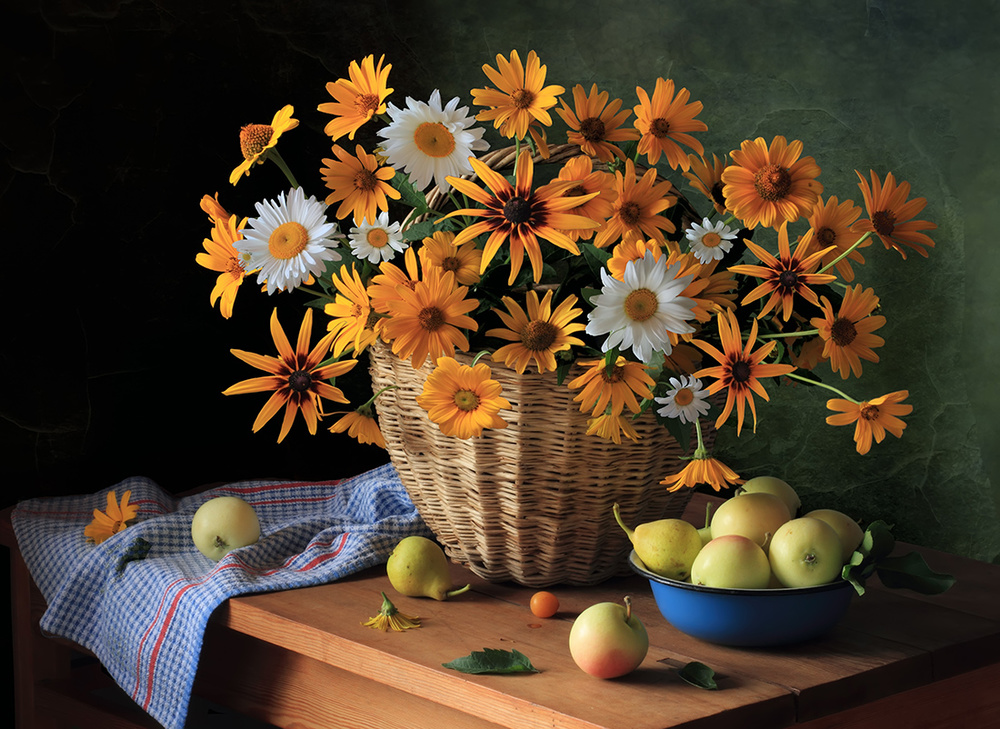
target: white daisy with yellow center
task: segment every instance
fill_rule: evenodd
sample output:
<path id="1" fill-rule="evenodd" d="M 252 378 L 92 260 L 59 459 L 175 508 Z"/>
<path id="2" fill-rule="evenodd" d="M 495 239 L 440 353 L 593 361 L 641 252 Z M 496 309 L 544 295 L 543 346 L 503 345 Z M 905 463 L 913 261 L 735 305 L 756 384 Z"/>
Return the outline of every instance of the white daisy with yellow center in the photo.
<path id="1" fill-rule="evenodd" d="M 727 226 L 720 220 L 713 225 L 706 216 L 701 224 L 693 223 L 685 232 L 685 236 L 689 242 L 690 250 L 702 264 L 707 264 L 715 260 L 720 260 L 732 249 L 733 241 L 737 236 L 737 232 Z"/>
<path id="2" fill-rule="evenodd" d="M 679 378 L 669 377 L 670 388 L 664 396 L 654 398 L 657 403 L 664 406 L 656 411 L 663 417 L 679 419 L 681 423 L 692 423 L 701 416 L 707 414 L 710 407 L 708 400 L 708 391 L 703 388 L 701 380 L 683 375 Z"/>
<path id="3" fill-rule="evenodd" d="M 588 315 L 589 321 L 585 331 L 592 336 L 608 335 L 602 347 L 605 352 L 615 347 L 622 349 L 631 348 L 635 356 L 644 363 L 652 362 L 654 352 L 671 353 L 670 333 L 679 334 L 693 333 L 696 329 L 686 322 L 695 318 L 694 309 L 696 301 L 680 295 L 694 278 L 694 273 L 675 278 L 680 266 L 679 262 L 667 267 L 665 257 L 657 258 L 653 251 L 647 251 L 642 258 L 630 261 L 625 266 L 622 280 L 617 280 L 604 269 L 601 270 L 602 292 L 591 297 L 595 307 Z"/>
<path id="4" fill-rule="evenodd" d="M 334 238 L 337 234 L 337 223 L 327 221 L 326 212 L 327 206 L 312 196 L 307 199 L 301 187 L 291 188 L 287 196 L 282 192 L 276 200 L 257 202 L 255 206 L 259 217 L 248 220 L 243 239 L 234 243 L 246 264 L 247 270 L 258 270 L 257 284 L 265 284 L 269 295 L 279 290 L 293 290 L 311 275 L 316 276 L 322 274 L 328 261 L 341 260 L 340 253 L 332 249 L 339 245 Z"/>
<path id="5" fill-rule="evenodd" d="M 444 193 L 452 189 L 445 177 L 471 174 L 473 170 L 468 160 L 474 151 L 488 150 L 490 144 L 482 139 L 484 131 L 483 127 L 471 128 L 476 118 L 468 116 L 468 107 L 458 107 L 459 98 L 455 97 L 442 109 L 440 90 L 434 90 L 427 104 L 407 97 L 405 110 L 388 103 L 387 112 L 392 122 L 377 133 L 386 140 L 381 146 L 390 165 L 406 172 L 416 189 L 425 190 L 433 181 Z"/>
<path id="6" fill-rule="evenodd" d="M 358 227 L 351 228 L 348 238 L 352 252 L 357 259 L 366 259 L 371 263 L 377 265 L 382 262 L 391 260 L 397 252 L 402 253 L 410 245 L 402 239 L 400 222 L 389 223 L 388 212 L 383 212 L 378 215 L 376 222 L 371 225 L 365 217 Z"/>

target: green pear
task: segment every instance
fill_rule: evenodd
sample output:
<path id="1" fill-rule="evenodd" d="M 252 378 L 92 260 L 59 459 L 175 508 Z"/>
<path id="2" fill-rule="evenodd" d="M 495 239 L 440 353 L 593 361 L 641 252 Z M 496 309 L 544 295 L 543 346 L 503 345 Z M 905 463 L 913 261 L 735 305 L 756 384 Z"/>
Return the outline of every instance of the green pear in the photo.
<path id="1" fill-rule="evenodd" d="M 627 527 L 621 518 L 619 505 L 615 503 L 612 509 L 615 519 L 628 536 L 638 557 L 650 571 L 664 577 L 681 581 L 688 578 L 695 558 L 702 547 L 702 539 L 696 527 L 682 519 L 663 519 L 638 525 L 634 530 Z"/>
<path id="2" fill-rule="evenodd" d="M 736 494 L 763 492 L 774 494 L 784 501 L 789 510 L 790 518 L 795 518 L 801 507 L 801 501 L 796 491 L 784 480 L 771 476 L 759 476 L 750 479 L 736 489 Z"/>
<path id="3" fill-rule="evenodd" d="M 430 539 L 420 536 L 410 536 L 400 540 L 387 560 L 387 575 L 394 589 L 403 595 L 417 597 L 430 597 L 437 600 L 444 600 L 469 590 L 470 585 L 453 590 L 447 559 L 441 547 Z"/>

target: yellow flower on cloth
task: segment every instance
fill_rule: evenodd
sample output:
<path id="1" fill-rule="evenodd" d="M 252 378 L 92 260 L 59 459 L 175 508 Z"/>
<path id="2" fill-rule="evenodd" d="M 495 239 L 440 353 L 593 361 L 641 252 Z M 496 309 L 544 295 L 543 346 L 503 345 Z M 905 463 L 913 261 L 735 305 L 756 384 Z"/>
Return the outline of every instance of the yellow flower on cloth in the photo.
<path id="1" fill-rule="evenodd" d="M 721 427 L 732 412 L 734 404 L 737 408 L 737 436 L 741 431 L 744 419 L 744 408 L 748 403 L 754 419 L 754 432 L 756 428 L 756 411 L 753 393 L 757 394 L 767 401 L 769 397 L 759 378 L 780 376 L 793 371 L 795 367 L 791 365 L 775 364 L 764 364 L 763 360 L 771 353 L 777 343 L 773 340 L 753 351 L 758 329 L 757 318 L 752 320 L 751 329 L 744 348 L 739 325 L 733 312 L 728 309 L 716 316 L 723 351 L 719 351 L 714 345 L 701 340 L 693 340 L 692 343 L 714 358 L 720 365 L 701 369 L 694 373 L 695 377 L 713 377 L 717 379 L 709 386 L 709 394 L 713 395 L 723 389 L 727 389 L 727 399 L 723 410 L 716 422 L 716 428 Z"/>
<path id="2" fill-rule="evenodd" d="M 494 309 L 506 327 L 488 330 L 485 334 L 512 342 L 497 349 L 492 356 L 493 362 L 503 362 L 521 375 L 533 359 L 539 373 L 554 371 L 557 367 L 555 356 L 557 352 L 569 350 L 573 346 L 582 346 L 585 342 L 572 334 L 584 330 L 585 324 L 573 322 L 583 311 L 579 308 L 574 308 L 578 300 L 575 295 L 571 295 L 552 310 L 553 292 L 550 288 L 540 302 L 537 291 L 531 289 L 526 296 L 527 312 L 511 297 L 505 296 L 501 299 L 508 312 Z"/>
<path id="3" fill-rule="evenodd" d="M 229 178 L 230 183 L 235 185 L 243 175 L 249 175 L 251 169 L 254 164 L 263 162 L 270 150 L 274 149 L 279 139 L 283 133 L 297 127 L 300 122 L 292 117 L 294 110 L 292 105 L 286 105 L 274 115 L 271 124 L 250 124 L 243 127 L 240 132 L 240 143 L 244 161 L 234 169 Z"/>
<path id="4" fill-rule="evenodd" d="M 847 379 L 851 371 L 857 378 L 862 375 L 861 358 L 876 363 L 880 358 L 872 350 L 885 344 L 884 339 L 872 333 L 887 323 L 883 315 L 871 315 L 880 303 L 872 288 L 863 289 L 859 284 L 846 291 L 836 316 L 827 297 L 822 297 L 823 316 L 811 319 L 811 324 L 819 329 L 819 338 L 823 341 L 822 358 L 828 358 L 833 370 L 840 373 L 842 379 Z"/>
<path id="5" fill-rule="evenodd" d="M 698 485 L 705 484 L 710 486 L 716 491 L 735 485 L 744 483 L 737 473 L 722 462 L 705 454 L 705 455 L 691 459 L 685 467 L 678 473 L 663 479 L 660 483 L 667 486 L 667 492 L 674 492 L 686 487 L 692 488 Z"/>
<path id="6" fill-rule="evenodd" d="M 568 136 L 569 143 L 579 146 L 584 153 L 603 162 L 611 162 L 616 157 L 624 161 L 626 155 L 612 142 L 639 140 L 639 133 L 634 129 L 620 127 L 632 112 L 627 110 L 619 112 L 623 102 L 618 98 L 609 101 L 609 92 L 598 90 L 597 84 L 593 84 L 589 96 L 582 85 L 578 84 L 573 89 L 575 110 L 570 108 L 565 101 L 561 100 L 562 107 L 555 110 L 570 129 Z"/>
<path id="7" fill-rule="evenodd" d="M 499 414 L 500 410 L 512 409 L 511 404 L 501 396 L 502 385 L 491 377 L 493 371 L 484 363 L 465 365 L 450 357 L 442 357 L 437 360 L 436 366 L 425 382 L 422 394 L 416 398 L 418 404 L 427 412 L 431 421 L 437 424 L 445 435 L 465 439 L 480 436 L 485 428 L 502 429 L 507 427 L 507 423 Z"/>
<path id="8" fill-rule="evenodd" d="M 457 234 L 454 243 L 459 245 L 484 233 L 490 234 L 485 244 L 481 265 L 482 274 L 505 241 L 509 243 L 511 268 L 508 284 L 513 284 L 521 267 L 525 251 L 531 263 L 534 283 L 541 280 L 543 261 L 539 237 L 575 255 L 581 254 L 577 245 L 567 234 L 565 230 L 597 228 L 598 223 L 585 217 L 564 212 L 584 201 L 579 198 L 563 197 L 562 193 L 572 186 L 572 182 L 552 183 L 532 190 L 534 163 L 528 150 L 523 150 L 518 156 L 515 167 L 515 184 L 511 185 L 503 175 L 477 160 L 470 159 L 471 164 L 490 192 L 484 190 L 471 181 L 453 177 L 446 178 L 458 191 L 486 207 L 461 209 L 446 214 L 441 220 L 462 215 L 482 218 Z"/>
<path id="9" fill-rule="evenodd" d="M 899 417 L 912 413 L 912 406 L 901 402 L 908 397 L 908 391 L 903 390 L 887 394 L 869 401 L 855 402 L 838 398 L 827 400 L 827 407 L 837 413 L 826 418 L 828 424 L 838 426 L 856 423 L 854 438 L 857 452 L 862 455 L 868 454 L 874 437 L 875 443 L 881 443 L 887 431 L 899 438 L 907 425 Z"/>
<path id="10" fill-rule="evenodd" d="M 129 504 L 131 490 L 127 490 L 123 493 L 120 505 L 117 499 L 115 490 L 110 490 L 107 495 L 107 505 L 104 513 L 96 508 L 93 512 L 94 520 L 84 528 L 84 536 L 95 544 L 99 544 L 127 527 L 127 522 L 135 518 L 138 513 L 138 507 Z"/>
<path id="11" fill-rule="evenodd" d="M 398 200 L 402 194 L 390 185 L 395 172 L 392 167 L 380 166 L 377 157 L 366 152 L 360 144 L 356 146 L 356 156 L 352 155 L 336 143 L 331 150 L 337 159 L 323 158 L 324 167 L 320 171 L 326 186 L 332 191 L 325 199 L 327 206 L 340 201 L 336 214 L 337 219 L 342 219 L 353 213 L 354 224 L 359 225 L 366 219 L 372 221 L 377 219 L 377 210 L 388 211 L 388 199 Z"/>
<path id="12" fill-rule="evenodd" d="M 789 145 L 785 137 L 780 135 L 773 138 L 770 148 L 762 137 L 742 142 L 741 148 L 730 153 L 733 163 L 722 171 L 723 195 L 729 209 L 750 230 L 759 225 L 777 229 L 785 222 L 792 222 L 811 213 L 824 186 L 815 179 L 821 172 L 813 157 L 802 157 L 803 143 L 796 139 Z"/>
<path id="13" fill-rule="evenodd" d="M 906 252 L 903 246 L 910 248 L 926 258 L 928 254 L 926 248 L 934 247 L 934 241 L 921 230 L 936 230 L 936 224 L 923 220 L 912 220 L 926 205 L 926 199 L 921 197 L 907 201 L 910 191 L 910 183 L 903 181 L 897 186 L 892 172 L 887 174 L 883 185 L 875 171 L 870 171 L 871 187 L 860 173 L 856 171 L 869 218 L 857 221 L 850 230 L 857 233 L 873 232 L 879 237 L 886 249 L 894 248 L 905 260 Z"/>
<path id="14" fill-rule="evenodd" d="M 295 350 L 293 350 L 277 318 L 277 308 L 273 311 L 270 322 L 271 332 L 279 357 L 261 355 L 234 349 L 230 350 L 235 356 L 247 363 L 271 374 L 236 383 L 222 393 L 227 395 L 274 391 L 259 413 L 253 425 L 253 432 L 257 433 L 284 405 L 285 411 L 278 439 L 279 444 L 288 434 L 297 412 L 301 411 L 310 433 L 315 435 L 320 414 L 319 405 L 321 398 L 343 403 L 348 403 L 341 390 L 324 381 L 348 372 L 358 363 L 355 359 L 335 362 L 319 366 L 329 352 L 335 333 L 327 333 L 311 350 L 312 308 L 306 308 L 300 328 Z"/>
<path id="15" fill-rule="evenodd" d="M 386 110 L 385 100 L 393 90 L 387 87 L 387 78 L 392 67 L 390 63 L 383 67 L 384 55 L 375 64 L 373 53 L 362 59 L 361 65 L 356 61 L 351 62 L 348 70 L 349 78 L 327 83 L 326 90 L 336 101 L 318 104 L 318 111 L 334 115 L 333 119 L 326 124 L 324 131 L 335 141 L 346 134 L 352 141 L 357 130 L 377 114 L 384 114 Z"/>
<path id="16" fill-rule="evenodd" d="M 490 87 L 470 90 L 475 105 L 489 107 L 475 116 L 480 121 L 493 121 L 495 127 L 506 138 L 524 139 L 533 120 L 545 126 L 551 126 L 553 120 L 547 110 L 556 105 L 558 95 L 564 93 L 564 87 L 557 85 L 545 85 L 547 69 L 540 61 L 535 50 L 529 52 L 524 66 L 517 52 L 513 50 L 508 61 L 501 53 L 496 56 L 497 68 L 484 64 L 482 70 L 496 88 Z"/>
<path id="17" fill-rule="evenodd" d="M 703 104 L 699 101 L 688 103 L 690 92 L 684 87 L 675 93 L 675 82 L 661 78 L 656 80 L 652 99 L 642 87 L 635 88 L 640 102 L 633 110 L 637 116 L 633 126 L 642 134 L 638 147 L 638 153 L 647 155 L 649 165 L 656 165 L 662 153 L 672 169 L 688 170 L 690 163 L 687 154 L 679 144 L 684 144 L 700 154 L 704 152 L 702 144 L 688 133 L 694 131 L 707 131 L 707 124 L 694 118 L 703 110 Z"/>

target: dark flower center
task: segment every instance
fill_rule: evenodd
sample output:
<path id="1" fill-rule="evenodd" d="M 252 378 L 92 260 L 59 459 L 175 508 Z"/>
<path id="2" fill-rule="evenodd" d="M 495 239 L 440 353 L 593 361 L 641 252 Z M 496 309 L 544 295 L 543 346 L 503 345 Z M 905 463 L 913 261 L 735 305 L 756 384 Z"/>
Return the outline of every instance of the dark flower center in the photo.
<path id="1" fill-rule="evenodd" d="M 881 210 L 873 214 L 871 218 L 873 226 L 876 232 L 881 235 L 891 235 L 894 230 L 896 219 L 895 214 L 890 210 Z"/>
<path id="2" fill-rule="evenodd" d="M 311 388 L 313 381 L 312 375 L 308 371 L 302 370 L 297 370 L 288 376 L 288 384 L 291 389 L 299 393 L 307 392 Z"/>
<path id="3" fill-rule="evenodd" d="M 445 271 L 458 271 L 461 267 L 461 261 L 456 256 L 450 256 L 442 259 L 439 266 Z"/>
<path id="4" fill-rule="evenodd" d="M 375 189 L 378 183 L 378 180 L 374 172 L 365 168 L 356 172 L 354 179 L 354 183 L 357 190 L 369 192 Z"/>
<path id="5" fill-rule="evenodd" d="M 796 289 L 798 282 L 798 275 L 796 271 L 787 269 L 780 272 L 777 278 L 778 287 L 787 291 Z"/>
<path id="6" fill-rule="evenodd" d="M 535 97 L 532 91 L 523 88 L 517 90 L 510 94 L 510 96 L 513 106 L 519 109 L 528 109 L 532 104 Z"/>
<path id="7" fill-rule="evenodd" d="M 565 191 L 563 195 L 566 197 L 570 197 L 581 196 L 589 193 L 583 184 L 577 184 Z"/>
<path id="8" fill-rule="evenodd" d="M 273 134 L 273 129 L 270 125 L 254 124 L 243 126 L 240 132 L 240 138 L 241 150 L 245 159 L 251 159 L 260 154 L 271 138 Z"/>
<path id="9" fill-rule="evenodd" d="M 355 99 L 355 105 L 357 110 L 360 114 L 365 116 L 369 115 L 379 108 L 379 99 L 377 95 L 371 94 L 360 94 Z"/>
<path id="10" fill-rule="evenodd" d="M 752 370 L 749 362 L 741 359 L 736 361 L 731 368 L 731 376 L 734 383 L 741 384 L 748 382 L 752 374 Z"/>
<path id="11" fill-rule="evenodd" d="M 854 322 L 849 319 L 843 318 L 837 318 L 831 327 L 831 338 L 839 347 L 847 347 L 853 342 L 857 335 L 857 331 Z"/>
<path id="12" fill-rule="evenodd" d="M 523 224 L 529 221 L 531 217 L 531 204 L 519 195 L 508 200 L 503 207 L 503 214 L 506 220 L 513 225 L 518 225 Z"/>
<path id="13" fill-rule="evenodd" d="M 580 121 L 580 132 L 584 139 L 589 142 L 597 142 L 604 139 L 606 132 L 605 123 L 599 118 L 595 117 L 591 117 Z"/>
<path id="14" fill-rule="evenodd" d="M 548 321 L 531 321 L 521 330 L 521 340 L 526 349 L 533 351 L 543 351 L 547 349 L 555 342 L 558 332 L 557 328 Z"/>
<path id="15" fill-rule="evenodd" d="M 860 408 L 860 417 L 868 421 L 877 421 L 880 413 L 878 406 L 867 403 Z"/>
<path id="16" fill-rule="evenodd" d="M 635 226 L 641 219 L 641 207 L 635 202 L 630 202 L 625 203 L 619 210 L 619 217 L 624 224 L 630 226 Z"/>
<path id="17" fill-rule="evenodd" d="M 723 207 L 726 207 L 726 200 L 723 194 L 724 184 L 719 180 L 718 182 L 714 183 L 711 189 L 711 195 L 714 202 Z"/>
<path id="18" fill-rule="evenodd" d="M 792 179 L 788 170 L 775 164 L 769 164 L 758 171 L 754 177 L 754 184 L 756 191 L 761 198 L 767 201 L 773 201 L 782 199 L 787 195 L 791 187 Z"/>
<path id="19" fill-rule="evenodd" d="M 817 231 L 816 236 L 815 236 L 819 243 L 820 247 L 824 248 L 834 244 L 836 239 L 836 233 L 830 227 L 823 227 Z"/>
<path id="20" fill-rule="evenodd" d="M 654 137 L 659 138 L 667 136 L 670 131 L 670 125 L 669 121 L 663 118 L 656 118 L 651 121 L 650 126 L 650 132 Z"/>
<path id="21" fill-rule="evenodd" d="M 439 308 L 431 306 L 425 308 L 420 311 L 417 317 L 419 323 L 422 328 L 427 331 L 435 331 L 444 325 L 445 321 L 443 313 Z"/>

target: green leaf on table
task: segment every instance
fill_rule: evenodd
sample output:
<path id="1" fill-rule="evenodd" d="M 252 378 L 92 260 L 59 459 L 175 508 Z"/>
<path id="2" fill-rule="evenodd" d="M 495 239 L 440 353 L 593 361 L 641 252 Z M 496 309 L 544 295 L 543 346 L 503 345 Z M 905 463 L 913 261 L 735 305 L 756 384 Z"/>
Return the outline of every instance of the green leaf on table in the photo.
<path id="1" fill-rule="evenodd" d="M 933 595 L 943 593 L 955 583 L 956 579 L 950 575 L 934 572 L 927 564 L 923 557 L 918 552 L 911 552 L 901 556 L 884 558 L 876 566 L 876 571 L 883 585 L 890 588 L 902 588 L 909 589 L 922 594 Z"/>
<path id="2" fill-rule="evenodd" d="M 864 595 L 865 591 L 864 583 L 874 572 L 879 561 L 887 557 L 895 547 L 895 539 L 891 533 L 891 527 L 883 521 L 879 520 L 871 523 L 865 532 L 861 543 L 843 568 L 842 573 L 843 578 L 852 583 L 858 595 Z"/>
<path id="3" fill-rule="evenodd" d="M 475 651 L 468 655 L 443 664 L 444 667 L 464 673 L 479 674 L 537 673 L 539 671 L 533 667 L 529 659 L 523 654 L 516 650 L 506 651 L 499 649 L 484 648 L 483 651 Z"/>
<path id="4" fill-rule="evenodd" d="M 677 670 L 677 673 L 683 680 L 692 685 L 707 690 L 717 690 L 718 686 L 715 680 L 715 671 L 708 666 L 700 662 L 694 661 Z"/>

